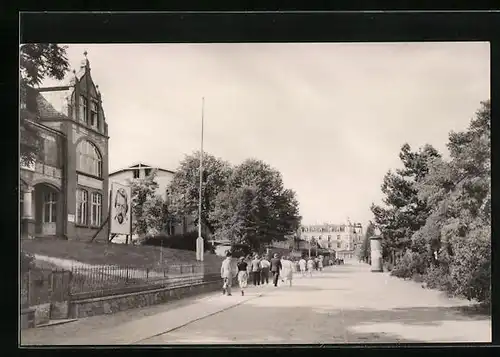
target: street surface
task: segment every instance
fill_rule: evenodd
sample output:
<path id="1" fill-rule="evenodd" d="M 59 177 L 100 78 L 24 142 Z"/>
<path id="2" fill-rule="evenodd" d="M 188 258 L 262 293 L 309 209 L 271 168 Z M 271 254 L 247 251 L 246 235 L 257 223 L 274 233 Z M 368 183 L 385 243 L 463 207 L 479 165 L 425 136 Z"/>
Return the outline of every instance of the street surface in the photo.
<path id="1" fill-rule="evenodd" d="M 121 312 L 113 315 L 92 317 L 61 325 L 25 330 L 21 331 L 21 344 L 93 344 L 277 344 L 300 343 L 314 344 L 377 343 L 476 342 L 491 342 L 491 318 L 473 312 L 468 301 L 459 299 L 449 299 L 440 292 L 421 288 L 421 284 L 391 277 L 386 273 L 371 273 L 368 265 L 353 263 L 330 267 L 321 272 L 316 272 L 312 278 L 294 274 L 294 286 L 250 286 L 243 298 L 235 287 L 232 296 L 223 296 L 220 292 L 166 304 Z"/>

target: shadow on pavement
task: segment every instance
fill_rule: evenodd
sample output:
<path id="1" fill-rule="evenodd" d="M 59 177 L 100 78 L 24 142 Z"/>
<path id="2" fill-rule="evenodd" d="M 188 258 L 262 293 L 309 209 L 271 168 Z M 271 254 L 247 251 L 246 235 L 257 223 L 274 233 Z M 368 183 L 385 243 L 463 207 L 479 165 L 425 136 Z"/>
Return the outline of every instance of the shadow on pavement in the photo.
<path id="1" fill-rule="evenodd" d="M 202 320 L 194 322 L 184 327 L 166 334 L 143 341 L 144 344 L 206 343 L 279 344 L 295 343 L 312 344 L 361 344 L 394 343 L 398 344 L 454 342 L 453 334 L 448 333 L 449 326 L 465 321 L 470 325 L 458 332 L 462 336 L 456 342 L 486 342 L 489 338 L 480 326 L 481 337 L 472 337 L 468 339 L 468 332 L 475 322 L 488 319 L 488 317 L 477 315 L 472 316 L 465 314 L 458 307 L 421 307 L 389 309 L 385 310 L 363 309 L 344 310 L 324 307 L 269 306 L 257 299 Z M 397 326 L 397 331 L 376 327 L 381 325 Z M 373 326 L 367 331 L 359 330 L 358 326 Z"/>

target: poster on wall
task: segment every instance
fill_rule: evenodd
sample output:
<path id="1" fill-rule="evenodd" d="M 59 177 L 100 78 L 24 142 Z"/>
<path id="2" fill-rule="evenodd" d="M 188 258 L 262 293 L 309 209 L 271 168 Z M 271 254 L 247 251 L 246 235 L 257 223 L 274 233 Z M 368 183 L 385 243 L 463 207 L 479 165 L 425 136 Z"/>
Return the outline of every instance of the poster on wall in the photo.
<path id="1" fill-rule="evenodd" d="M 127 235 L 131 233 L 131 187 L 117 183 L 113 183 L 111 190 L 110 215 L 111 222 L 110 233 L 113 234 L 122 234 Z"/>

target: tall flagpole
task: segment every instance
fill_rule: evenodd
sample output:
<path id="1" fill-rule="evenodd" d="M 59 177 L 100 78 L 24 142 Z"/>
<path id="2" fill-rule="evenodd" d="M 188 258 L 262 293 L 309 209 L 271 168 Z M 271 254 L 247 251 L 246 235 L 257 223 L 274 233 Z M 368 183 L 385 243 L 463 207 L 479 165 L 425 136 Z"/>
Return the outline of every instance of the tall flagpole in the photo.
<path id="1" fill-rule="evenodd" d="M 202 213 L 202 195 L 203 173 L 203 145 L 204 123 L 204 96 L 202 99 L 202 105 L 201 128 L 201 146 L 200 155 L 199 178 L 199 193 L 198 216 L 198 235 L 196 247 L 196 257 L 198 261 L 203 261 L 204 249 L 204 244 L 202 234 L 202 219 L 201 221 Z"/>

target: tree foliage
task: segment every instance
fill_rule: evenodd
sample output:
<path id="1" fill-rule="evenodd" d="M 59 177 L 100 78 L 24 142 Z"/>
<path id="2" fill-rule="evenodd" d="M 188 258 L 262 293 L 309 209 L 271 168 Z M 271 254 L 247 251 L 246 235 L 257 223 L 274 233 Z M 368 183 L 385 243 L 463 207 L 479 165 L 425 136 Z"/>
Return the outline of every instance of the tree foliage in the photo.
<path id="1" fill-rule="evenodd" d="M 428 250 L 438 253 L 438 259 L 430 259 L 430 265 L 439 265 L 441 273 L 448 277 L 446 287 L 451 293 L 482 301 L 490 301 L 491 259 L 491 103 L 486 100 L 481 106 L 467 129 L 461 132 L 450 132 L 448 146 L 451 159 L 448 161 L 438 160 L 433 163 L 428 174 L 419 186 L 419 196 L 434 207 L 419 235 L 427 239 L 422 239 Z"/>
<path id="2" fill-rule="evenodd" d="M 299 226 L 301 218 L 299 214 L 298 203 L 293 190 L 284 188 L 281 173 L 260 160 L 248 159 L 233 169 L 232 173 L 228 181 L 227 188 L 217 196 L 216 205 L 216 210 L 212 213 L 211 218 L 216 224 L 216 237 L 229 239 L 234 243 L 245 243 L 258 250 L 264 245 L 272 242 L 285 240 L 287 236 L 295 233 Z"/>
<path id="3" fill-rule="evenodd" d="M 169 198 L 170 202 L 169 209 L 174 216 L 179 218 L 189 216 L 193 218 L 196 224 L 198 223 L 199 187 L 199 179 L 200 153 L 196 152 L 191 155 L 186 156 L 179 166 L 169 187 Z M 231 173 L 231 166 L 226 162 L 209 154 L 204 153 L 203 158 L 203 166 L 202 201 L 202 223 L 209 229 L 210 233 L 214 233 L 214 227 L 215 223 L 211 216 L 215 209 L 215 203 L 217 195 L 221 192 L 225 190 L 228 179 Z"/>
<path id="4" fill-rule="evenodd" d="M 133 232 L 141 237 L 152 235 L 157 235 L 164 231 L 166 223 L 168 220 L 168 210 L 165 202 L 162 197 L 156 194 L 158 184 L 155 180 L 157 171 L 153 170 L 147 177 L 132 180 L 132 203 L 133 225 Z"/>
<path id="5" fill-rule="evenodd" d="M 394 237 L 393 230 L 406 229 L 411 235 L 407 250 L 394 272 L 398 276 L 409 277 L 413 274 L 424 274 L 428 286 L 443 289 L 454 295 L 459 295 L 482 302 L 489 302 L 491 297 L 491 110 L 490 101 L 481 102 L 481 106 L 465 131 L 451 132 L 447 146 L 450 154 L 450 159 L 446 160 L 436 155 L 431 155 L 425 166 L 419 166 L 423 173 L 414 181 L 413 188 L 418 202 L 422 202 L 425 208 L 412 228 L 394 219 L 398 213 L 395 204 L 389 210 L 372 206 L 377 223 L 382 223 L 384 236 Z M 397 199 L 385 202 L 395 203 Z"/>
<path id="6" fill-rule="evenodd" d="M 59 80 L 63 80 L 67 71 L 69 70 L 69 64 L 66 51 L 67 46 L 61 46 L 57 44 L 45 43 L 46 44 L 29 43 L 20 45 L 20 57 L 19 61 L 20 65 L 20 73 L 24 83 L 30 86 L 39 86 L 45 78 L 53 78 Z"/>
<path id="7" fill-rule="evenodd" d="M 411 247 L 411 236 L 424 224 L 429 212 L 429 206 L 418 197 L 418 190 L 416 185 L 424 178 L 429 169 L 429 162 L 441 156 L 431 145 L 426 145 L 417 151 L 412 151 L 409 144 L 404 144 L 399 154 L 403 167 L 394 171 L 390 171 L 385 175 L 381 189 L 384 195 L 382 206 L 372 204 L 371 209 L 375 218 L 375 222 L 380 228 L 382 232 L 382 245 L 384 257 L 389 258 L 393 252 L 401 252 Z"/>
<path id="8" fill-rule="evenodd" d="M 59 80 L 64 79 L 66 73 L 69 69 L 69 63 L 66 54 L 66 47 L 55 44 L 24 44 L 20 46 L 19 72 L 20 86 L 20 100 L 24 103 L 35 86 L 39 86 L 45 78 L 53 78 Z M 37 129 L 29 121 L 31 118 L 30 114 L 25 108 L 21 108 L 20 115 L 20 156 L 22 164 L 33 164 L 35 161 L 40 149 L 40 140 Z"/>

